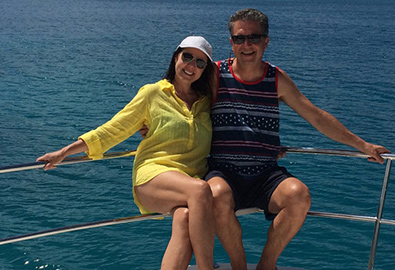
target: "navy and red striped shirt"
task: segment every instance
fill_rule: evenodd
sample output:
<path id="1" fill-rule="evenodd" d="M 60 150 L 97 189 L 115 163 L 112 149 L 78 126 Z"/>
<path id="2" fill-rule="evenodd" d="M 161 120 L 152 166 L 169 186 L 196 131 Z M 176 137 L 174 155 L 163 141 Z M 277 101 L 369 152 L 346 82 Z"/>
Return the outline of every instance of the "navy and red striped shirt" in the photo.
<path id="1" fill-rule="evenodd" d="M 265 71 L 261 79 L 256 82 L 245 82 L 236 77 L 232 71 L 229 59 L 218 64 L 219 72 L 219 87 L 216 99 L 211 110 L 211 115 L 213 130 L 213 134 L 210 158 L 210 163 L 211 169 L 219 170 L 224 169 L 245 176 L 253 176 L 261 173 L 273 166 L 277 164 L 276 159 L 278 153 L 280 149 L 279 128 L 279 104 L 277 92 L 277 67 L 267 63 Z"/>

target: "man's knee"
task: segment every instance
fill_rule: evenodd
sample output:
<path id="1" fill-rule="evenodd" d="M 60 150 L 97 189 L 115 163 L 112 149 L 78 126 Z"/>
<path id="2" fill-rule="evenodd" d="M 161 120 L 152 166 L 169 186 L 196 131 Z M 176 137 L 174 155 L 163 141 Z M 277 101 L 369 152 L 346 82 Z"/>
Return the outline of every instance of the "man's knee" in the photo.
<path id="1" fill-rule="evenodd" d="M 215 216 L 217 220 L 230 214 L 233 214 L 235 206 L 233 196 L 233 192 L 231 188 L 225 180 L 219 177 L 214 177 L 208 181 L 209 184 L 212 191 L 213 197 L 213 208 Z"/>
<path id="2" fill-rule="evenodd" d="M 289 203 L 296 206 L 297 207 L 301 210 L 307 212 L 310 208 L 311 202 L 311 198 L 309 189 L 304 183 L 297 179 L 296 180 L 298 181 L 293 181 L 289 187 L 291 189 L 288 191 L 290 201 Z"/>
<path id="3" fill-rule="evenodd" d="M 298 211 L 301 211 L 307 214 L 307 212 L 310 208 L 311 202 L 311 198 L 310 194 L 309 189 L 304 183 L 299 180 L 295 178 L 288 178 L 281 183 L 274 192 L 270 203 L 270 207 L 277 212 L 284 208 L 294 208 Z"/>
<path id="4" fill-rule="evenodd" d="M 226 181 L 221 178 L 217 177 L 215 177 L 208 182 L 212 191 L 214 202 L 214 207 L 232 207 L 233 204 L 234 206 L 233 199 L 233 192 L 229 185 L 228 185 Z"/>

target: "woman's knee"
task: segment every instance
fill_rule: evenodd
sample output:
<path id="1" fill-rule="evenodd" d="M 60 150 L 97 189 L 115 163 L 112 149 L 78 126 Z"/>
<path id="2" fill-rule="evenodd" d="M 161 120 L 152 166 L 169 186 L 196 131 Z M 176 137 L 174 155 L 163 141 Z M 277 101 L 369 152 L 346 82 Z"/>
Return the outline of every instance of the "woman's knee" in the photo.
<path id="1" fill-rule="evenodd" d="M 179 224 L 188 224 L 189 220 L 189 209 L 185 207 L 180 207 L 176 209 L 175 209 L 173 213 L 173 221 L 177 222 Z"/>
<path id="2" fill-rule="evenodd" d="M 178 246 L 190 247 L 189 221 L 189 209 L 184 207 L 180 207 L 176 209 L 173 212 L 172 217 L 173 215 L 172 230 L 171 243 L 175 244 Z"/>
<path id="3" fill-rule="evenodd" d="M 212 205 L 213 197 L 212 192 L 208 183 L 202 180 L 197 180 L 190 192 L 190 199 L 199 201 L 201 203 L 208 204 Z"/>
<path id="4" fill-rule="evenodd" d="M 180 207 L 174 210 L 172 215 L 173 217 L 173 231 L 175 230 L 184 235 L 184 237 L 189 237 L 189 209 L 185 207 Z"/>

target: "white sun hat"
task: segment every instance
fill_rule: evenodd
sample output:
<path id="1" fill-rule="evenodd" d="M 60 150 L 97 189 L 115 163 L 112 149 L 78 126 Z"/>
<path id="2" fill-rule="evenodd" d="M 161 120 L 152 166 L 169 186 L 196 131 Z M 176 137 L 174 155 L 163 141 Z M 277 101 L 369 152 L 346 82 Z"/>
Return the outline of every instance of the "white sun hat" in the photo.
<path id="1" fill-rule="evenodd" d="M 212 48 L 209 42 L 204 38 L 200 36 L 188 36 L 178 45 L 177 49 L 180 48 L 195 48 L 200 50 L 207 55 L 211 62 L 212 60 Z"/>

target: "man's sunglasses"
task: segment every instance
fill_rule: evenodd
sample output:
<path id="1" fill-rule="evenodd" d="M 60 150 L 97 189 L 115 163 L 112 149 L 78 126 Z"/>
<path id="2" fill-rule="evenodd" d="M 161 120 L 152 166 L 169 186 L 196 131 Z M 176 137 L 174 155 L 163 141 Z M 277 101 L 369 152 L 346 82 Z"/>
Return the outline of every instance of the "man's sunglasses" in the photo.
<path id="1" fill-rule="evenodd" d="M 191 53 L 183 52 L 182 55 L 182 61 L 185 63 L 190 63 L 195 59 L 193 55 Z M 207 65 L 207 63 L 206 61 L 202 59 L 196 58 L 195 63 L 196 67 L 200 69 L 204 69 Z"/>
<path id="2" fill-rule="evenodd" d="M 252 44 L 257 44 L 261 41 L 261 37 L 266 37 L 266 35 L 258 34 L 252 34 L 250 35 L 233 35 L 231 36 L 232 40 L 235 44 L 240 45 L 244 43 L 246 39 Z"/>

